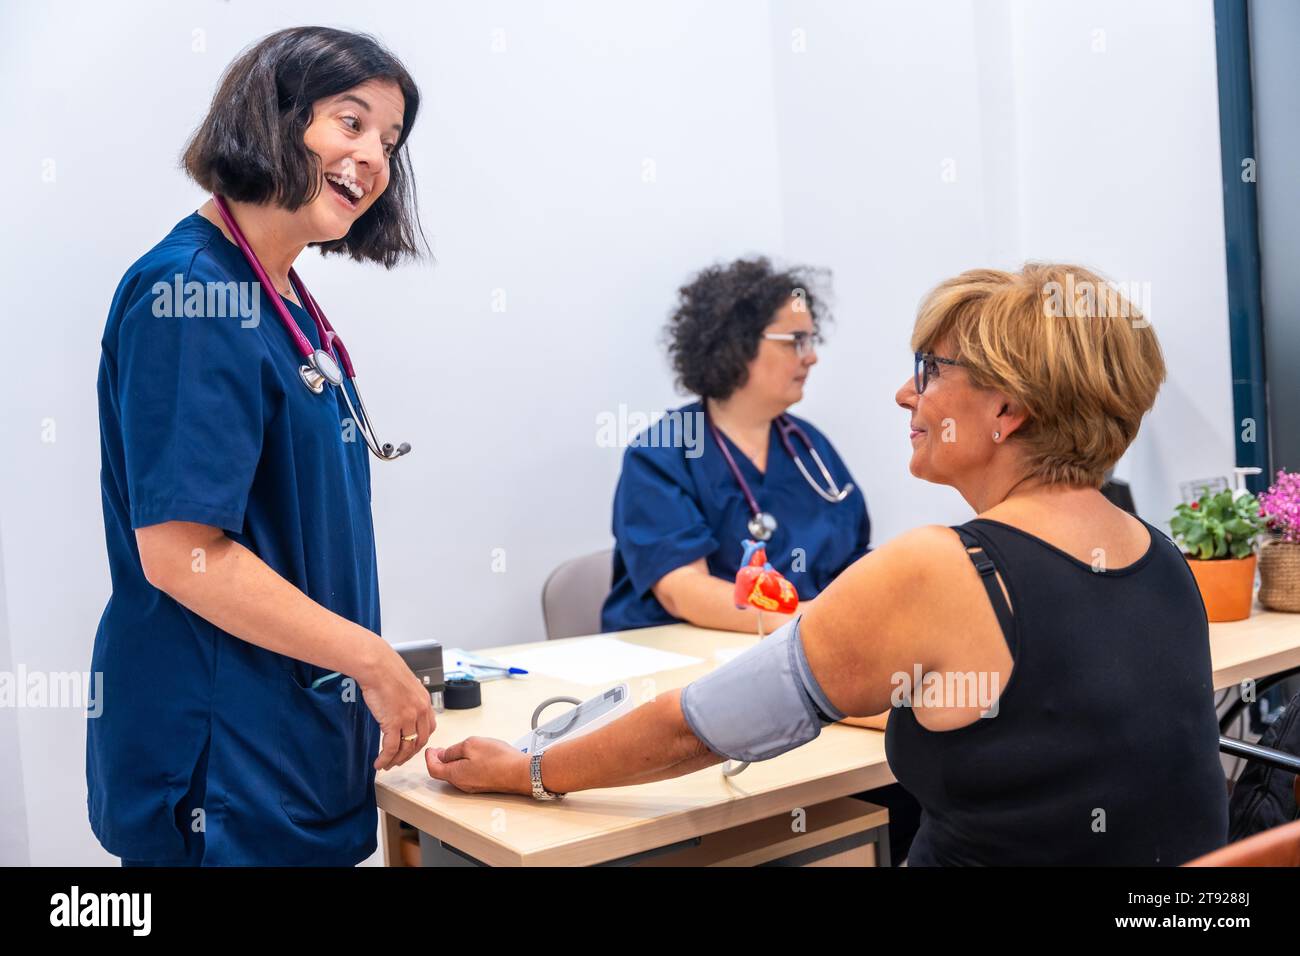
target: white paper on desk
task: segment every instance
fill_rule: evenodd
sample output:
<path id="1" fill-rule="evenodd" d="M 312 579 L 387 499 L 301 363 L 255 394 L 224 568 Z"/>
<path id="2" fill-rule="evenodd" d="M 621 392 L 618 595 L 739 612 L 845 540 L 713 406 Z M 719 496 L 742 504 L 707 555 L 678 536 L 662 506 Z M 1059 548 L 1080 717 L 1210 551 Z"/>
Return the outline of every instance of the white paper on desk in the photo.
<path id="1" fill-rule="evenodd" d="M 598 685 L 616 683 L 631 677 L 695 665 L 704 662 L 699 658 L 634 644 L 610 637 L 597 637 L 581 641 L 550 644 L 531 650 L 511 653 L 506 663 L 529 671 L 583 684 Z"/>

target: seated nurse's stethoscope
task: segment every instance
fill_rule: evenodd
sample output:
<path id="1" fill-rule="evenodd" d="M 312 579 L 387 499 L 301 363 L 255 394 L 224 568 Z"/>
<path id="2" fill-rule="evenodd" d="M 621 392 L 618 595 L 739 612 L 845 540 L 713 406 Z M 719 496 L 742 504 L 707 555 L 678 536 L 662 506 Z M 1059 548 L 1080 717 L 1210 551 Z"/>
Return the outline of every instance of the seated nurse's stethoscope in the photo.
<path id="1" fill-rule="evenodd" d="M 845 500 L 855 487 L 850 481 L 841 490 L 807 435 L 789 416 L 783 414 L 774 419 L 779 437 L 785 449 L 810 487 L 828 503 L 837 504 Z M 714 440 L 724 457 L 732 474 L 743 493 L 753 516 L 746 525 L 752 537 L 759 541 L 769 541 L 778 527 L 775 517 L 761 509 L 755 496 L 743 476 L 723 438 L 706 409 L 705 416 Z M 817 483 L 796 451 L 790 437 L 792 433 L 802 442 L 825 480 L 825 487 Z"/>
<path id="2" fill-rule="evenodd" d="M 249 245 L 222 196 L 214 195 L 214 203 L 237 245 L 264 287 L 270 291 L 268 296 L 306 363 L 300 366 L 299 374 L 306 387 L 316 394 L 321 394 L 326 384 L 339 389 L 371 452 L 382 461 L 394 460 L 410 452 L 411 446 L 406 441 L 395 447 L 390 443 L 380 443 L 372 425 L 356 377 L 355 371 L 346 347 L 294 270 L 290 268 L 288 275 L 305 308 L 315 323 L 323 348 L 315 349 L 292 318 L 255 253 Z M 344 374 L 333 354 L 337 348 L 337 354 L 356 393 L 359 409 L 354 408 L 346 388 L 342 387 Z"/>

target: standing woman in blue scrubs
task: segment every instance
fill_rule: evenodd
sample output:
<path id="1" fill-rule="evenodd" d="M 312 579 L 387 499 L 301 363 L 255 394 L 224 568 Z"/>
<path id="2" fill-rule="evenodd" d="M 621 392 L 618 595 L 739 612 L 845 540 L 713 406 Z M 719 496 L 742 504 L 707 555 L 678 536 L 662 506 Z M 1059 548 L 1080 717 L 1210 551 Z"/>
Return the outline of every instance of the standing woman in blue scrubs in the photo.
<path id="1" fill-rule="evenodd" d="M 101 484 L 112 593 L 96 634 L 91 670 L 103 674 L 103 715 L 88 721 L 87 778 L 90 824 L 103 847 L 130 865 L 353 865 L 376 849 L 375 772 L 404 762 L 421 749 L 435 726 L 428 694 L 380 633 L 380 618 L 368 453 L 337 387 L 314 394 L 299 375 L 302 360 L 270 297 L 279 295 L 313 348 L 325 348 L 288 275 L 306 246 L 388 266 L 419 252 L 410 167 L 403 148 L 418 110 L 418 89 L 400 62 L 369 37 L 317 27 L 273 33 L 242 54 L 226 71 L 208 114 L 186 148 L 183 167 L 200 186 L 224 200 L 275 289 L 263 287 L 210 199 L 128 269 L 114 296 L 103 338 L 98 384 L 102 461 Z"/>
<path id="2" fill-rule="evenodd" d="M 869 550 L 870 524 L 864 497 L 830 442 L 808 422 L 786 414 L 802 397 L 816 354 L 825 307 L 813 290 L 815 274 L 808 270 L 776 271 L 765 257 L 706 268 L 682 289 L 668 328 L 670 354 L 680 388 L 700 398 L 670 413 L 629 444 L 614 501 L 612 530 L 616 539 L 612 588 L 602 610 L 602 630 L 613 631 L 685 621 L 711 628 L 757 632 L 757 611 L 734 607 L 733 587 L 754 516 L 770 515 L 776 526 L 765 550 L 770 563 L 793 583 L 805 606 L 843 570 Z M 830 473 L 829 483 L 799 435 L 788 435 L 791 447 L 810 474 L 806 478 L 780 436 L 782 415 L 799 426 Z M 764 629 L 770 631 L 790 618 L 765 613 Z M 822 492 L 852 490 L 836 502 L 827 501 Z"/>

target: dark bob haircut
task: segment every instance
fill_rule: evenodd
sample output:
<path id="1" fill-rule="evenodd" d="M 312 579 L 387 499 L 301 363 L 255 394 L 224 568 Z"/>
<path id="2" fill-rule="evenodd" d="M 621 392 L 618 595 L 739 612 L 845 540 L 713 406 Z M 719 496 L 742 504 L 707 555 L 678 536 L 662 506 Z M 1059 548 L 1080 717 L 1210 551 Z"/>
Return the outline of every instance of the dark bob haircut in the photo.
<path id="1" fill-rule="evenodd" d="M 830 277 L 829 270 L 797 267 L 776 271 L 766 257 L 759 257 L 706 268 L 678 291 L 679 300 L 665 331 L 678 389 L 703 397 L 722 401 L 747 382 L 749 363 L 756 357 L 764 330 L 773 322 L 775 313 L 793 298 L 802 299 L 817 332 L 832 318 L 815 287 Z"/>
<path id="2" fill-rule="evenodd" d="M 271 202 L 292 212 L 315 199 L 323 185 L 321 159 L 304 144 L 304 134 L 313 119 L 313 104 L 374 79 L 391 80 L 399 87 L 404 99 L 403 127 L 391 156 L 388 187 L 341 239 L 316 244 L 323 254 L 343 253 L 358 261 L 379 262 L 389 269 L 404 257 L 420 258 L 415 237 L 424 242 L 415 205 L 414 181 L 404 144 L 414 125 L 420 98 L 418 88 L 401 62 L 370 36 L 321 27 L 300 27 L 274 32 L 243 52 L 224 72 L 207 116 L 188 141 L 182 160 L 183 168 L 200 187 L 233 200 L 261 205 Z"/>

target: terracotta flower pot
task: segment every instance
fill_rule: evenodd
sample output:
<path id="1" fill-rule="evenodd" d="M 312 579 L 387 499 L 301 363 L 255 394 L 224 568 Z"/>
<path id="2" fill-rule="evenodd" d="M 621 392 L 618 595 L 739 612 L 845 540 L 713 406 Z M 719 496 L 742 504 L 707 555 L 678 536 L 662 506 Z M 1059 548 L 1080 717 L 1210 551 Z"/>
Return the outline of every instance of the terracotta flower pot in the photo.
<path id="1" fill-rule="evenodd" d="M 1257 558 L 1253 554 L 1246 558 L 1198 559 L 1186 558 L 1199 587 L 1210 622 L 1225 622 L 1246 619 L 1250 615 Z"/>

